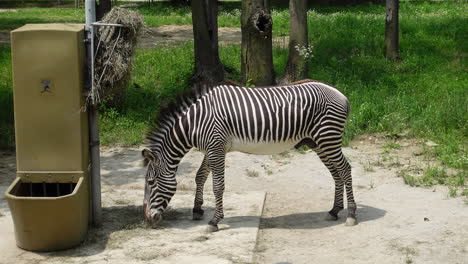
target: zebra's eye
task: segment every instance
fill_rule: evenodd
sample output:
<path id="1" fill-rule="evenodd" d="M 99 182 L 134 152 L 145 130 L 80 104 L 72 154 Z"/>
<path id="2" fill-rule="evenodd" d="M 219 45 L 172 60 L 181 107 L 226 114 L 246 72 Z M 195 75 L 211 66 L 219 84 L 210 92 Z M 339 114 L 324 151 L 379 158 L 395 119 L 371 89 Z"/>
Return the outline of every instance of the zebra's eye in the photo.
<path id="1" fill-rule="evenodd" d="M 150 185 L 154 185 L 155 181 L 155 179 L 151 178 L 152 179 L 147 179 L 147 183 Z"/>
<path id="2" fill-rule="evenodd" d="M 157 160 L 153 162 L 153 165 L 155 168 L 159 168 L 160 166 L 159 162 L 157 161 L 159 160 Z"/>

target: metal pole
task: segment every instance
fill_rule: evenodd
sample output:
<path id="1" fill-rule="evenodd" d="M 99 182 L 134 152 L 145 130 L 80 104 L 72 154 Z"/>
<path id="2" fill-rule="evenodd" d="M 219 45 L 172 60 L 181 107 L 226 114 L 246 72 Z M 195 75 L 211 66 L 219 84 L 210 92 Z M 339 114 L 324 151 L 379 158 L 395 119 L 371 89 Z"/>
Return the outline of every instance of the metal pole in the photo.
<path id="1" fill-rule="evenodd" d="M 92 210 L 93 222 L 95 226 L 100 226 L 102 221 L 101 194 L 100 169 L 100 152 L 99 148 L 100 144 L 99 140 L 98 123 L 98 106 L 94 104 L 92 105 L 90 104 L 88 108 L 89 131 L 90 143 L 91 165 L 91 182 L 92 204 Z"/>
<path id="2" fill-rule="evenodd" d="M 95 22 L 96 22 L 96 1 L 94 0 L 85 0 L 85 6 L 86 26 L 87 28 L 91 27 L 91 24 Z"/>
<path id="3" fill-rule="evenodd" d="M 96 226 L 100 226 L 102 222 L 101 195 L 100 168 L 100 152 L 99 148 L 100 144 L 99 139 L 98 122 L 99 118 L 98 113 L 98 107 L 94 97 L 94 65 L 93 61 L 94 55 L 94 30 L 92 25 L 96 20 L 96 13 L 95 9 L 96 5 L 95 0 L 85 0 L 86 27 L 87 37 L 87 42 L 88 47 L 87 51 L 88 73 L 89 74 L 87 87 L 92 94 L 91 100 L 88 104 L 89 137 L 90 147 L 91 167 L 90 171 L 91 175 L 92 219 L 93 224 Z"/>

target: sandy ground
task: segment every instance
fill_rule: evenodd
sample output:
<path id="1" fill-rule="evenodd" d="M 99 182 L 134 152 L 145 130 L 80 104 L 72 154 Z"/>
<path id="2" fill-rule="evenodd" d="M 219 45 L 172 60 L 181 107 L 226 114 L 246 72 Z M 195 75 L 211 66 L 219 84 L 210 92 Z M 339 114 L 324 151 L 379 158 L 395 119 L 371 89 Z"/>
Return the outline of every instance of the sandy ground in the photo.
<path id="1" fill-rule="evenodd" d="M 228 215 L 220 226 L 220 233 L 206 233 L 206 224 L 214 210 L 214 195 L 207 195 L 205 201 L 206 220 L 196 221 L 191 220 L 195 186 L 192 181 L 180 182 L 177 194 L 172 201 L 164 216 L 164 221 L 155 229 L 149 228 L 144 221 L 142 206 L 144 169 L 141 164 L 140 150 L 136 149 L 111 149 L 103 148 L 101 155 L 102 178 L 103 228 L 91 229 L 83 244 L 73 249 L 48 253 L 35 253 L 22 250 L 15 246 L 13 223 L 4 196 L 0 200 L 0 232 L 0 252 L 7 252 L 0 256 L 0 264 L 23 263 L 158 263 L 252 263 L 259 225 L 264 203 L 265 191 L 228 191 L 225 196 L 225 211 Z M 0 162 L 3 171 L 0 191 L 4 192 L 14 175 L 14 156 L 4 153 Z M 188 178 L 192 171 L 190 164 L 185 163 L 180 169 L 180 177 Z"/>
<path id="2" fill-rule="evenodd" d="M 296 151 L 270 156 L 258 156 L 239 153 L 229 153 L 227 158 L 225 207 L 226 217 L 218 233 L 204 235 L 203 230 L 208 218 L 197 223 L 189 219 L 193 196 L 194 176 L 203 156 L 200 152 L 192 151 L 183 159 L 178 172 L 179 190 L 160 229 L 147 230 L 141 221 L 142 176 L 138 149 L 116 148 L 103 148 L 102 173 L 105 228 L 92 231 L 84 245 L 76 249 L 50 254 L 39 254 L 24 252 L 16 256 L 16 263 L 103 263 L 110 260 L 119 260 L 123 262 L 150 263 L 260 263 L 468 263 L 468 205 L 463 197 L 449 198 L 447 187 L 415 188 L 404 184 L 397 174 L 401 169 L 418 168 L 435 165 L 434 161 L 420 154 L 426 147 L 425 143 L 409 139 L 399 140 L 400 149 L 389 149 L 385 147 L 388 140 L 381 136 L 361 136 L 343 151 L 353 166 L 354 188 L 358 206 L 358 225 L 353 227 L 344 226 L 346 211 L 341 212 L 339 221 L 329 222 L 323 220 L 333 201 L 333 182 L 328 172 L 313 152 L 300 153 Z M 14 153 L 2 153 L 0 157 L 0 191 L 4 190 L 14 176 Z M 253 244 L 245 245 L 237 241 L 253 241 L 243 233 L 257 226 L 255 215 L 260 208 L 263 192 L 267 193 L 253 258 L 247 252 L 253 248 Z M 0 201 L 0 233 L 3 239 L 1 224 L 9 221 L 8 210 L 2 197 Z M 213 197 L 209 181 L 205 190 L 209 215 L 212 211 Z M 0 246 L 3 252 L 18 251 L 11 242 L 2 239 Z M 5 260 L 8 253 L 0 258 Z"/>

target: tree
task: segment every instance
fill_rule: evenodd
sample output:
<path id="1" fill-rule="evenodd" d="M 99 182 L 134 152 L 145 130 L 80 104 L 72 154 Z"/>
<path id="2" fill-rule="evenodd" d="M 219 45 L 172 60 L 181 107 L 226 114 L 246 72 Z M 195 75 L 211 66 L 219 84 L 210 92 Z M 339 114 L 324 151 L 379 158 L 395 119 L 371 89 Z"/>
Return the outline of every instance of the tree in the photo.
<path id="1" fill-rule="evenodd" d="M 308 39 L 307 14 L 307 0 L 289 0 L 290 25 L 289 42 L 289 48 L 288 59 L 284 76 L 280 79 L 279 83 L 286 84 L 299 80 L 307 78 L 307 67 L 308 57 L 312 55 L 309 54 Z"/>
<path id="2" fill-rule="evenodd" d="M 242 3 L 241 26 L 242 34 L 242 39 L 241 70 L 242 82 L 246 83 L 251 83 L 257 85 L 270 85 L 275 83 L 273 66 L 272 45 L 272 20 L 269 9 L 267 5 L 268 0 L 243 0 Z"/>
<path id="3" fill-rule="evenodd" d="M 392 60 L 400 60 L 399 49 L 399 14 L 398 16 L 399 10 L 399 0 L 386 0 L 386 9 L 385 32 L 385 57 Z"/>
<path id="4" fill-rule="evenodd" d="M 100 0 L 98 5 L 97 3 L 96 6 L 96 21 L 100 21 L 104 16 L 105 14 L 111 10 L 112 6 L 111 0 Z"/>
<path id="5" fill-rule="evenodd" d="M 194 83 L 200 83 L 215 84 L 223 80 L 224 76 L 224 69 L 219 57 L 218 44 L 218 34 L 217 15 L 218 9 L 216 0 L 198 0 L 191 2 L 194 39 L 195 61 L 195 70 L 193 76 Z"/>

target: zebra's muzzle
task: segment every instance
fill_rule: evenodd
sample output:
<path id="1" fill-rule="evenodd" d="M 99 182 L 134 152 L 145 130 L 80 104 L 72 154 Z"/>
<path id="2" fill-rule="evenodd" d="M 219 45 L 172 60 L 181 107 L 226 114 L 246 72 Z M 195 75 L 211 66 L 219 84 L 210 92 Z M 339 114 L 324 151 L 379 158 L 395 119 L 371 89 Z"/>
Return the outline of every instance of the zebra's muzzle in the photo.
<path id="1" fill-rule="evenodd" d="M 148 207 L 146 203 L 144 203 L 143 206 L 143 211 L 145 218 L 145 219 L 149 219 L 151 215 L 150 214 L 149 209 L 148 211 Z"/>
<path id="2" fill-rule="evenodd" d="M 148 224 L 153 228 L 155 228 L 158 223 L 162 220 L 162 211 L 158 210 L 154 212 L 145 204 L 144 203 L 143 209 L 144 207 L 144 212 L 145 218 Z"/>

